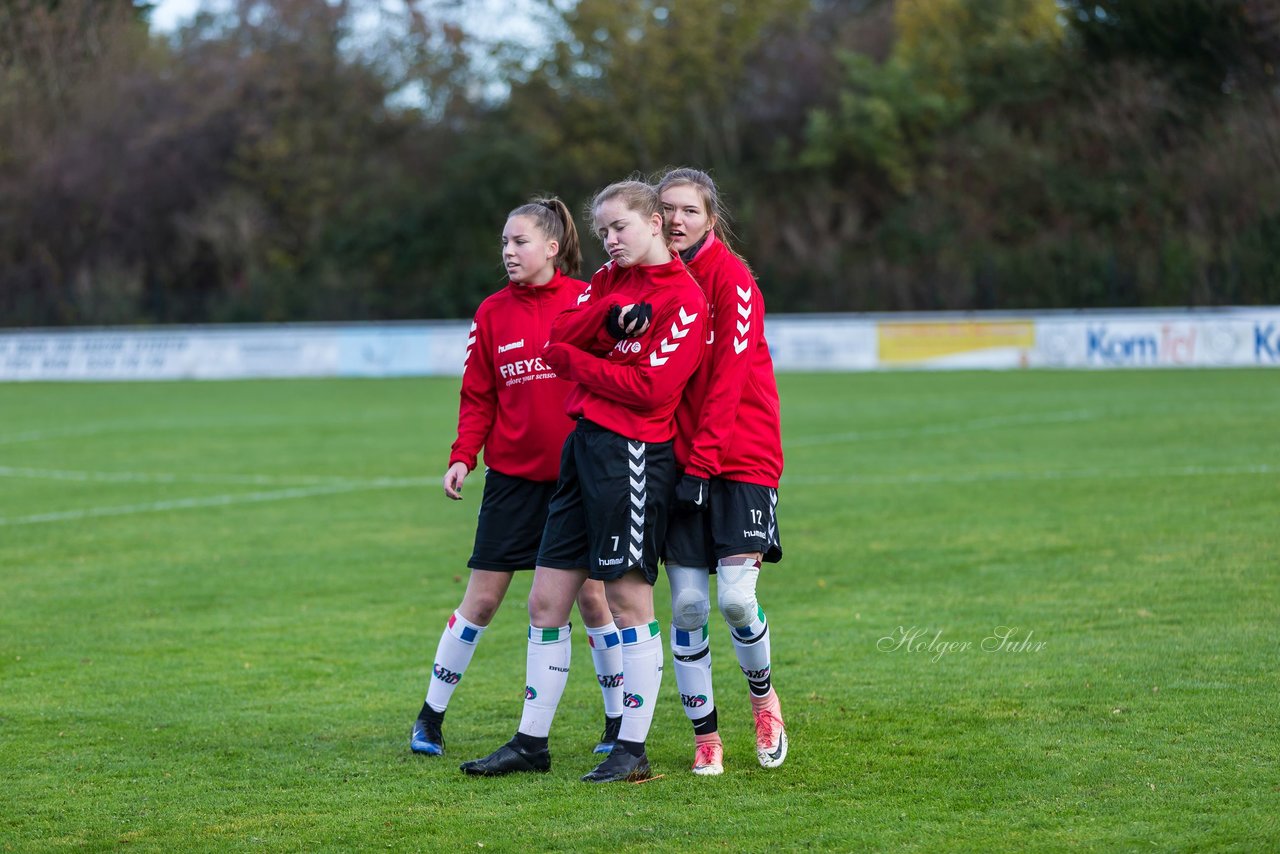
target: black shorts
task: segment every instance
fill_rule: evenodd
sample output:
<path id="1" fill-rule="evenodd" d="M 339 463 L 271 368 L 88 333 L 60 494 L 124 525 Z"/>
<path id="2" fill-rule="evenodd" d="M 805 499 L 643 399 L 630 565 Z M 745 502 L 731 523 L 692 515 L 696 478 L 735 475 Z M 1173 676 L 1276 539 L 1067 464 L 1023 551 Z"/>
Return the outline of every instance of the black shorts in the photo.
<path id="1" fill-rule="evenodd" d="M 555 482 L 539 482 L 503 474 L 487 468 L 479 512 L 473 552 L 467 564 L 470 569 L 509 571 L 534 569 L 550 500 L 556 486 Z"/>
<path id="2" fill-rule="evenodd" d="M 737 554 L 762 553 L 764 562 L 775 563 L 781 561 L 782 553 L 776 517 L 777 490 L 766 486 L 712 477 L 709 482 L 707 508 L 701 512 L 672 512 L 663 551 L 665 564 L 678 566 L 715 568 L 718 559 Z"/>
<path id="3" fill-rule="evenodd" d="M 641 569 L 650 584 L 656 583 L 661 544 L 664 540 L 675 480 L 675 466 L 672 442 L 648 443 L 632 440 L 582 419 L 564 444 L 559 480 L 548 513 L 538 558 L 539 565 L 562 569 L 588 569 L 591 579 L 614 580 L 633 569 Z"/>

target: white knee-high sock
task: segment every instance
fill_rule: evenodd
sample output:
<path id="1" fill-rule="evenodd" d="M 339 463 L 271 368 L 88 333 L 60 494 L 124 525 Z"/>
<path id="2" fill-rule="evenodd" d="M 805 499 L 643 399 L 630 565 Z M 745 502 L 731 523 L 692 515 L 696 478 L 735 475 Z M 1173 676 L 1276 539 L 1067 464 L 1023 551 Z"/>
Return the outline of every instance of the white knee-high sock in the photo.
<path id="1" fill-rule="evenodd" d="M 687 632 L 672 625 L 671 634 L 674 671 L 685 714 L 690 721 L 697 721 L 706 717 L 715 710 L 715 706 L 711 667 L 711 652 L 709 646 L 708 627 L 705 623 L 700 628 Z"/>
<path id="2" fill-rule="evenodd" d="M 432 674 L 425 701 L 434 711 L 444 713 L 453 693 L 463 676 L 471 660 L 478 642 L 486 627 L 470 623 L 456 611 L 451 616 L 441 636 L 433 661 Z"/>
<path id="3" fill-rule="evenodd" d="M 771 653 L 769 629 L 765 613 L 758 605 L 755 617 L 749 625 L 732 629 L 732 640 L 740 668 L 748 680 L 751 694 L 756 697 L 767 696 L 771 688 Z"/>
<path id="4" fill-rule="evenodd" d="M 621 628 L 623 651 L 624 696 L 622 720 L 619 739 L 643 744 L 652 722 L 654 708 L 662 679 L 663 657 L 659 623 L 655 620 L 645 625 Z"/>
<path id="5" fill-rule="evenodd" d="M 567 682 L 571 658 L 570 625 L 554 628 L 535 627 L 530 625 L 527 654 L 525 702 L 518 731 L 527 735 L 542 738 L 548 737 L 553 719 Z"/>
<path id="6" fill-rule="evenodd" d="M 589 643 L 598 681 L 602 692 L 605 715 L 612 718 L 621 716 L 623 708 L 623 661 L 621 637 L 615 624 L 611 621 L 603 626 L 586 628 Z"/>

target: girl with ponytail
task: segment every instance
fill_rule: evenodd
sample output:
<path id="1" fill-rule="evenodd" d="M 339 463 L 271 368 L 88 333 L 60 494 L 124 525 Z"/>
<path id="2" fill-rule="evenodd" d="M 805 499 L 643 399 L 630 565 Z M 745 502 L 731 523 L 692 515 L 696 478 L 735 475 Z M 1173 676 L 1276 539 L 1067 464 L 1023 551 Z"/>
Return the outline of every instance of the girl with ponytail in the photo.
<path id="1" fill-rule="evenodd" d="M 443 481 L 444 496 L 461 502 L 464 483 L 483 449 L 485 474 L 468 584 L 460 606 L 450 615 L 437 647 L 425 700 L 412 730 L 410 745 L 414 754 L 443 755 L 442 724 L 451 696 L 465 673 L 476 646 L 504 598 L 515 571 L 534 569 L 549 504 L 559 472 L 561 449 L 574 424 L 564 412 L 570 386 L 540 357 L 556 315 L 577 305 L 588 285 L 576 279 L 581 263 L 579 237 L 570 212 L 559 198 L 537 198 L 510 211 L 500 241 L 508 284 L 482 302 L 472 323 L 464 363 L 457 434 Z M 621 644 L 599 580 L 585 584 L 576 599 L 588 635 L 605 708 L 605 733 L 594 752 L 609 753 L 616 740 L 623 708 Z"/>

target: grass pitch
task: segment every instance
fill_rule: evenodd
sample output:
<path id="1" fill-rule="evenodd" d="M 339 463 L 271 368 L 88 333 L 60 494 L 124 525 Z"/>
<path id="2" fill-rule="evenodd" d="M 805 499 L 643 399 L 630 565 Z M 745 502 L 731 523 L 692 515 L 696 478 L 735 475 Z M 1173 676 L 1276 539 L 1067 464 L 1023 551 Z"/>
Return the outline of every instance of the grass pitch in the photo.
<path id="1" fill-rule="evenodd" d="M 552 735 L 552 774 L 479 781 L 459 774 L 457 762 L 486 753 L 510 736 L 521 712 L 528 575 L 519 576 L 448 711 L 446 758 L 413 757 L 406 746 L 441 627 L 462 593 L 481 483 L 473 476 L 465 503 L 446 502 L 439 488 L 456 417 L 456 379 L 0 386 L 0 850 L 767 850 L 1272 850 L 1280 848 L 1278 625 L 1280 621 L 1280 372 L 1156 372 L 798 375 L 781 377 L 787 464 L 779 510 L 786 561 L 764 573 L 759 591 L 773 627 L 774 671 L 793 744 L 785 767 L 767 772 L 755 764 L 747 694 L 724 629 L 713 621 L 716 686 L 728 758 L 723 778 L 690 776 L 691 737 L 668 671 L 648 748 L 659 781 L 593 788 L 576 779 L 591 768 L 602 713 L 582 632 L 575 632 L 574 671 Z M 665 632 L 667 586 L 656 591 Z"/>

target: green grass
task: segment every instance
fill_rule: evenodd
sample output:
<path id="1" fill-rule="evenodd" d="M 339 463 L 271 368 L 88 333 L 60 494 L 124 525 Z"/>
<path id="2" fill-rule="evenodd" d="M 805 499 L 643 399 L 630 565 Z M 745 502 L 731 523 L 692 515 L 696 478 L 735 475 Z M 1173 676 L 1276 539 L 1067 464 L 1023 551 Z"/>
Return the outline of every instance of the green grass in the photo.
<path id="1" fill-rule="evenodd" d="M 528 574 L 520 575 L 449 709 L 447 758 L 412 757 L 406 743 L 441 627 L 463 591 L 480 484 L 458 505 L 438 494 L 456 412 L 456 379 L 184 384 L 0 385 L 0 850 L 634 850 L 1273 850 L 1280 848 L 1279 687 L 1280 372 L 1150 372 L 813 375 L 781 376 L 788 458 L 779 511 L 786 561 L 766 571 L 759 593 L 774 627 L 774 670 L 793 743 L 786 766 L 770 772 L 756 766 L 745 689 L 723 628 L 712 636 L 727 774 L 714 780 L 690 776 L 691 738 L 668 671 L 648 748 L 659 779 L 644 785 L 582 785 L 601 715 L 583 636 L 575 632 L 575 667 L 552 737 L 552 774 L 478 781 L 460 775 L 456 763 L 488 752 L 515 730 L 522 698 Z M 1000 625 L 1043 647 L 999 652 L 981 649 Z M 915 649 L 880 640 L 920 629 Z M 971 644 L 940 657 L 926 643 Z M 658 584 L 659 615 L 666 626 L 666 584 Z"/>

